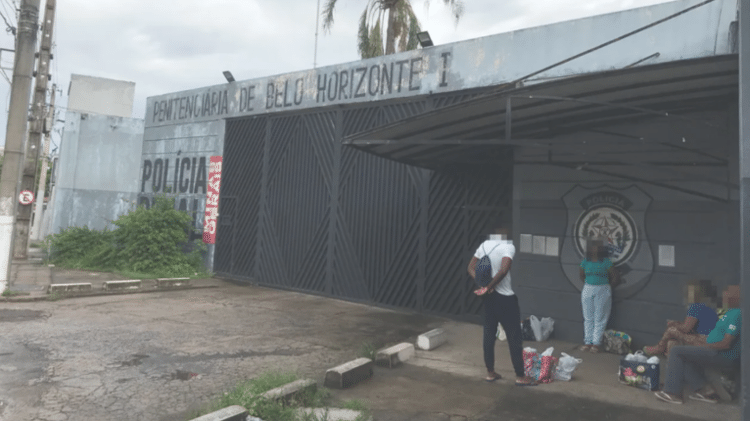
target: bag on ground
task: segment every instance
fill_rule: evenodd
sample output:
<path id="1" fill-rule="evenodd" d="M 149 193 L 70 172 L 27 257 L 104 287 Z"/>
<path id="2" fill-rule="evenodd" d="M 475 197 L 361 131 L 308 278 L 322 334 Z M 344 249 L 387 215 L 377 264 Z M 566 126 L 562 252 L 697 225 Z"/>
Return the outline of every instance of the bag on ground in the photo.
<path id="1" fill-rule="evenodd" d="M 540 368 L 538 377 L 535 379 L 540 383 L 549 383 L 553 381 L 553 377 L 555 369 L 558 359 L 552 355 L 555 348 L 551 347 L 541 354 L 540 359 Z"/>
<path id="2" fill-rule="evenodd" d="M 505 341 L 507 338 L 506 334 L 502 326 L 502 324 L 498 323 L 497 332 L 497 339 L 502 340 L 500 341 Z"/>
<path id="3" fill-rule="evenodd" d="M 582 359 L 578 359 L 567 354 L 563 352 L 560 357 L 557 366 L 555 370 L 554 377 L 555 380 L 570 381 L 573 373 L 578 365 L 582 362 Z"/>
<path id="4" fill-rule="evenodd" d="M 541 320 L 541 341 L 545 341 L 549 338 L 553 331 L 554 327 L 554 320 L 549 317 L 543 317 Z"/>
<path id="5" fill-rule="evenodd" d="M 522 335 L 522 340 L 525 341 L 536 341 L 533 331 L 531 327 L 531 323 L 529 318 L 527 318 L 522 321 L 521 325 Z"/>
<path id="6" fill-rule="evenodd" d="M 620 362 L 618 376 L 618 380 L 623 384 L 651 391 L 659 389 L 659 379 L 660 369 L 659 364 L 651 364 L 644 362 L 633 360 L 626 360 L 624 357 Z"/>
<path id="7" fill-rule="evenodd" d="M 534 340 L 537 341 L 542 341 L 542 333 L 541 322 L 536 316 L 532 315 L 529 318 L 529 323 L 534 336 Z"/>
<path id="8" fill-rule="evenodd" d="M 541 360 L 535 348 L 526 347 L 523 350 L 524 375 L 536 379 L 539 375 L 541 368 Z"/>
<path id="9" fill-rule="evenodd" d="M 602 343 L 604 351 L 607 352 L 623 355 L 630 353 L 631 337 L 626 333 L 613 330 L 606 330 L 603 335 L 601 343 Z"/>

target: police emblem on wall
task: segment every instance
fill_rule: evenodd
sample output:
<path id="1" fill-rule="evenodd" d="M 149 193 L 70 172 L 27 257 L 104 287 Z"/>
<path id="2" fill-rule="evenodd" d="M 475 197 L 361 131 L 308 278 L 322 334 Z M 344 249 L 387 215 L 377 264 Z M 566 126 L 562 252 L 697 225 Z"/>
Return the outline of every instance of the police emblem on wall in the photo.
<path id="1" fill-rule="evenodd" d="M 617 289 L 618 297 L 623 298 L 633 295 L 647 283 L 653 271 L 653 258 L 645 228 L 645 215 L 652 198 L 635 185 L 624 189 L 617 189 L 607 186 L 592 188 L 576 186 L 562 198 L 568 212 L 568 225 L 561 252 L 561 262 L 564 272 L 570 281 L 580 290 L 584 287 L 579 275 L 579 265 L 586 252 L 587 240 L 591 238 L 603 239 L 610 258 L 620 273 L 623 282 Z"/>

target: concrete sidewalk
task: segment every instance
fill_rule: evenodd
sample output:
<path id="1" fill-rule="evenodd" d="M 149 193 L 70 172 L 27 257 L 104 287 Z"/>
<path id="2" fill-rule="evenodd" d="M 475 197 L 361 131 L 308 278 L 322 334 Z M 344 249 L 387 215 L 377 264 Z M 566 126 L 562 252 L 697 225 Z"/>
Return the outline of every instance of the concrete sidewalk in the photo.
<path id="1" fill-rule="evenodd" d="M 43 260 L 44 256 L 43 250 L 31 248 L 29 252 L 29 258 L 25 260 L 14 260 L 12 264 L 8 290 L 12 293 L 19 293 L 0 299 L 9 302 L 20 302 L 46 300 L 49 296 L 48 289 L 51 284 L 91 283 L 91 291 L 67 292 L 61 295 L 67 297 L 139 293 L 148 292 L 205 288 L 216 288 L 224 283 L 219 279 L 189 279 L 189 285 L 170 287 L 158 287 L 155 279 L 142 279 L 140 288 L 134 289 L 104 290 L 104 282 L 113 281 L 129 280 L 113 273 L 58 268 L 53 265 L 45 264 Z"/>
<path id="2" fill-rule="evenodd" d="M 638 408 L 669 412 L 678 415 L 697 419 L 723 421 L 740 419 L 740 407 L 737 400 L 731 403 L 707 404 L 688 400 L 682 405 L 667 404 L 657 400 L 652 392 L 620 384 L 617 378 L 620 356 L 615 354 L 605 353 L 594 354 L 577 350 L 578 344 L 553 340 L 544 342 L 525 342 L 523 346 L 536 348 L 540 353 L 549 347 L 554 347 L 554 356 L 559 357 L 562 351 L 584 361 L 578 365 L 571 381 L 555 381 L 532 388 L 536 392 L 547 392 L 558 393 L 578 398 L 583 397 L 616 405 L 626 405 Z M 406 364 L 424 367 L 460 376 L 474 378 L 481 382 L 485 372 L 482 349 L 482 326 L 451 321 L 442 326 L 448 335 L 448 342 L 432 351 L 417 350 L 416 357 L 407 361 Z M 498 382 L 512 384 L 515 378 L 506 341 L 496 341 L 496 371 L 504 377 Z M 666 369 L 666 359 L 661 359 L 661 383 L 663 383 Z"/>

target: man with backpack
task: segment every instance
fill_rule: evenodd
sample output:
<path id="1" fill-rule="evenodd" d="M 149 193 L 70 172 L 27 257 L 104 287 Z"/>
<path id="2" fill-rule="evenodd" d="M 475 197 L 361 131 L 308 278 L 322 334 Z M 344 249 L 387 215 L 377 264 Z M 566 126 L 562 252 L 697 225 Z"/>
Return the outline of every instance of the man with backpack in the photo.
<path id="1" fill-rule="evenodd" d="M 468 266 L 468 273 L 481 287 L 473 292 L 483 298 L 484 312 L 484 323 L 483 344 L 484 358 L 487 371 L 486 381 L 491 382 L 501 378 L 500 374 L 496 373 L 494 369 L 494 352 L 498 323 L 500 323 L 507 336 L 511 359 L 516 376 L 516 386 L 533 386 L 537 385 L 534 379 L 524 376 L 520 311 L 518 300 L 511 287 L 511 275 L 510 270 L 515 251 L 515 247 L 509 239 L 509 228 L 501 223 L 494 229 L 495 233 L 479 246 Z"/>

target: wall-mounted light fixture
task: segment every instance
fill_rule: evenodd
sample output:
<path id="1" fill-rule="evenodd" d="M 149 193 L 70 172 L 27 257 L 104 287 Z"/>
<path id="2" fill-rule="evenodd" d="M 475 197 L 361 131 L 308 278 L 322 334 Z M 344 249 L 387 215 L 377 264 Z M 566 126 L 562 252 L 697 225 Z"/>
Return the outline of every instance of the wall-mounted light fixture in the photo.
<path id="1" fill-rule="evenodd" d="M 428 32 L 424 31 L 416 34 L 417 38 L 421 47 L 424 48 L 434 46 L 433 42 Z"/>
<path id="2" fill-rule="evenodd" d="M 229 71 L 223 71 L 223 74 L 227 81 L 231 83 L 231 82 L 235 82 L 235 80 L 231 72 Z"/>

